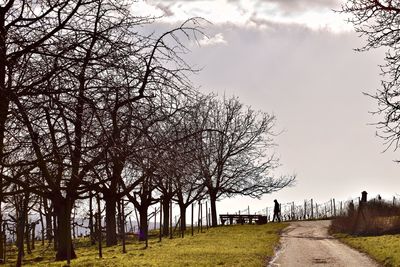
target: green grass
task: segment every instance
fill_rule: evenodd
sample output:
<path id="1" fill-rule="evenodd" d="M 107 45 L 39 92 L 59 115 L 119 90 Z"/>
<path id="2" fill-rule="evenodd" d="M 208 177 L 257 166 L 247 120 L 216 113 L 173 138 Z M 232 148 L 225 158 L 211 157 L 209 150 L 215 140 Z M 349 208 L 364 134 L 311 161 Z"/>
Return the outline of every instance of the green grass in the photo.
<path id="1" fill-rule="evenodd" d="M 212 228 L 202 233 L 196 233 L 193 237 L 188 235 L 184 238 L 164 239 L 160 243 L 157 239 L 149 240 L 149 247 L 144 250 L 144 244 L 134 241 L 127 245 L 127 253 L 123 255 L 121 246 L 108 247 L 103 249 L 103 258 L 99 260 L 96 246 L 88 247 L 80 247 L 76 249 L 78 258 L 71 261 L 71 266 L 87 267 L 92 266 L 110 266 L 114 267 L 125 266 L 264 266 L 267 260 L 273 256 L 274 250 L 279 240 L 279 232 L 288 225 L 281 223 L 272 223 L 264 225 L 240 225 Z M 48 248 L 37 245 L 35 252 L 24 259 L 24 266 L 65 266 L 66 262 L 54 262 L 54 252 L 50 246 Z M 10 257 L 9 262 L 10 266 L 15 266 L 15 258 Z"/>
<path id="2" fill-rule="evenodd" d="M 400 266 L 400 234 L 392 235 L 372 236 L 364 237 L 354 236 L 342 234 L 335 234 L 335 236 L 344 243 L 356 249 L 369 255 L 374 259 L 385 266 Z"/>

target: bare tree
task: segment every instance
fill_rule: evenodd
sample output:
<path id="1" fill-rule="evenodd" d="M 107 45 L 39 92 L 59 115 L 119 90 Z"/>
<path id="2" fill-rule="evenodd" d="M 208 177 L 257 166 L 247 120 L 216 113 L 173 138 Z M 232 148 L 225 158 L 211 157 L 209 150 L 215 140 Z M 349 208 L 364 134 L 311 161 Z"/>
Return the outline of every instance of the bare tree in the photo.
<path id="1" fill-rule="evenodd" d="M 385 59 L 385 64 L 381 65 L 381 70 L 383 78 L 382 83 L 382 88 L 377 90 L 376 94 L 366 94 L 377 100 L 378 109 L 373 113 L 383 115 L 383 119 L 376 124 L 380 131 L 379 135 L 384 139 L 387 149 L 392 146 L 395 150 L 399 147 L 400 135 L 400 104 L 399 100 L 400 90 L 400 33 L 399 29 L 400 23 L 400 5 L 398 1 L 386 0 L 350 0 L 342 6 L 341 12 L 350 14 L 349 22 L 353 24 L 356 31 L 362 36 L 366 37 L 366 44 L 357 50 L 362 51 L 366 51 L 372 49 L 383 47 L 387 48 Z"/>
<path id="2" fill-rule="evenodd" d="M 197 157 L 206 189 L 210 200 L 211 208 L 212 227 L 217 225 L 216 201 L 222 197 L 240 195 L 256 197 L 279 190 L 293 183 L 295 177 L 285 176 L 275 178 L 273 172 L 278 165 L 278 161 L 273 152 L 274 143 L 273 142 L 275 117 L 265 113 L 253 111 L 251 108 L 245 107 L 235 98 L 227 99 L 222 100 L 212 99 L 203 108 L 203 117 L 199 117 L 198 124 L 203 124 L 203 120 L 207 120 L 207 127 L 212 130 L 202 132 L 199 136 Z"/>

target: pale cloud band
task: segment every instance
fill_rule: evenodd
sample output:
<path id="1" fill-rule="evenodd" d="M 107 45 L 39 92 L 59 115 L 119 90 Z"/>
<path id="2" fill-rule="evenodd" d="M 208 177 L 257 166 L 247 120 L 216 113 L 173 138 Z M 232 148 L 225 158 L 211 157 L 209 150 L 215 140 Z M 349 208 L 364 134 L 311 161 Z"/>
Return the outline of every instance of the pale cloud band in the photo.
<path id="1" fill-rule="evenodd" d="M 172 23 L 185 20 L 191 17 L 202 17 L 210 21 L 215 24 L 231 24 L 242 27 L 257 27 L 264 28 L 277 23 L 282 24 L 296 24 L 304 26 L 313 30 L 330 30 L 334 32 L 351 31 L 351 26 L 346 23 L 346 18 L 332 10 L 339 10 L 342 0 L 241 0 L 184 0 L 139 0 L 132 9 L 139 15 L 146 15 L 163 16 L 162 21 L 168 23 Z"/>

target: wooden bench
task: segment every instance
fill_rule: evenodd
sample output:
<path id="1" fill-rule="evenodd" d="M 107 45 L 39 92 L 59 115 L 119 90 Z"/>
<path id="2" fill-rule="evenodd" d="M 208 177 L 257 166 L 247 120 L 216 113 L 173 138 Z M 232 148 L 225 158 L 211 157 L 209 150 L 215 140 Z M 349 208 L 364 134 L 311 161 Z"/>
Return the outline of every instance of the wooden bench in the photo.
<path id="1" fill-rule="evenodd" d="M 227 222 L 232 225 L 235 220 L 237 224 L 242 224 L 247 223 L 251 224 L 254 222 L 258 224 L 263 224 L 267 223 L 268 220 L 266 216 L 259 215 L 243 214 L 220 214 L 220 220 L 223 226 Z"/>

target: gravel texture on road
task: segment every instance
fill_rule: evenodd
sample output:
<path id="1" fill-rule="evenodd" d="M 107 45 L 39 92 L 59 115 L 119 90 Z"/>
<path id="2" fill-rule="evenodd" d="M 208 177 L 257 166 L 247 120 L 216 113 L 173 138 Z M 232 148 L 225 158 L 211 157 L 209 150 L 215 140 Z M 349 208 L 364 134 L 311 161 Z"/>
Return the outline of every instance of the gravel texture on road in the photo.
<path id="1" fill-rule="evenodd" d="M 355 266 L 359 267 L 380 266 L 367 256 L 349 247 L 335 239 L 328 234 L 328 228 L 330 224 L 330 220 L 323 220 L 321 221 L 306 221 L 292 222 L 283 232 L 281 236 L 281 244 L 275 256 L 269 263 L 269 267 L 287 267 L 323 266 Z"/>

